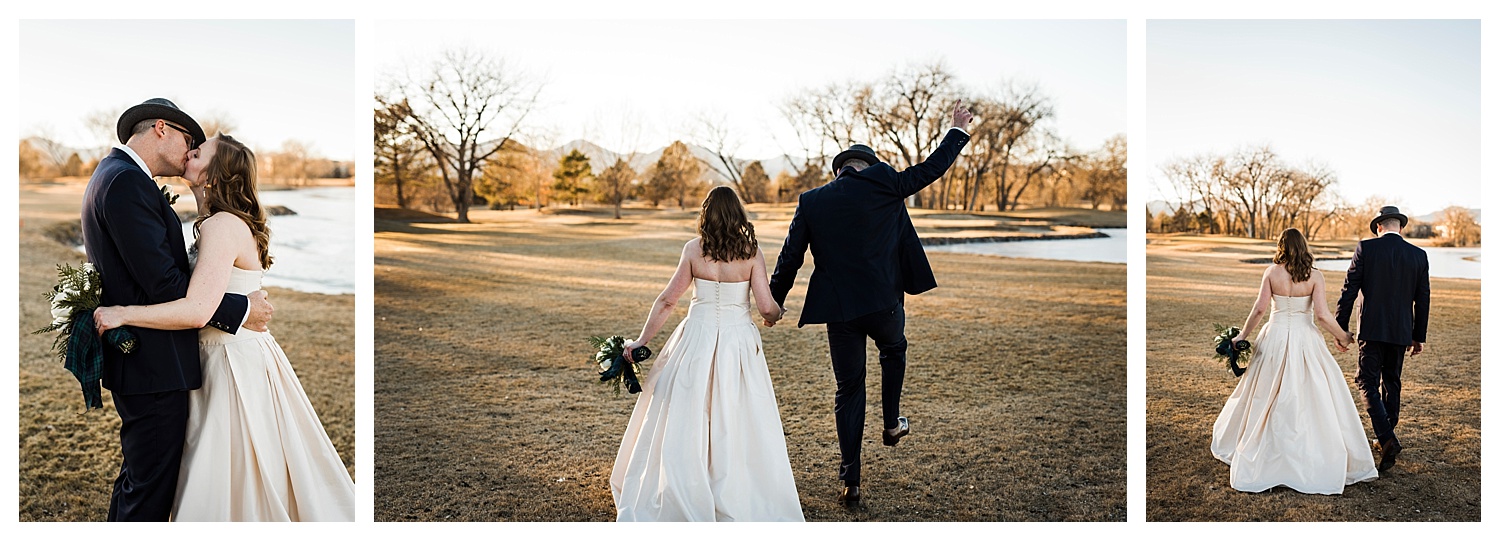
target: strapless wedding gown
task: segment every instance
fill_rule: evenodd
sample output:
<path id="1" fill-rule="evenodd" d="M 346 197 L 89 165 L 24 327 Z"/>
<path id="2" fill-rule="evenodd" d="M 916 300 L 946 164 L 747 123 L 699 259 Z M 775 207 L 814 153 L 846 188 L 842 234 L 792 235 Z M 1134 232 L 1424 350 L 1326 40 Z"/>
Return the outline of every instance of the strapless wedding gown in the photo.
<path id="1" fill-rule="evenodd" d="M 1214 424 L 1211 447 L 1214 456 L 1230 465 L 1230 485 L 1244 492 L 1258 492 L 1283 485 L 1303 493 L 1341 494 L 1346 485 L 1378 477 L 1377 469 L 1348 385 L 1315 322 L 1310 296 L 1292 297 L 1273 295 L 1273 312 L 1257 336 L 1249 366 Z"/>
<path id="2" fill-rule="evenodd" d="M 354 521 L 354 486 L 281 347 L 270 333 L 241 328 L 234 336 L 208 327 L 199 332 L 199 346 L 203 375 L 202 388 L 190 392 L 189 421 L 172 519 L 179 521 Z M 227 292 L 245 294 L 261 289 L 262 272 L 233 268 Z"/>
<path id="3" fill-rule="evenodd" d="M 722 283 L 695 278 L 694 295 L 687 315 L 662 347 L 642 387 L 614 464 L 610 483 L 619 521 L 804 521 L 788 457 L 783 429 L 758 330 L 750 314 L 749 282 Z"/>

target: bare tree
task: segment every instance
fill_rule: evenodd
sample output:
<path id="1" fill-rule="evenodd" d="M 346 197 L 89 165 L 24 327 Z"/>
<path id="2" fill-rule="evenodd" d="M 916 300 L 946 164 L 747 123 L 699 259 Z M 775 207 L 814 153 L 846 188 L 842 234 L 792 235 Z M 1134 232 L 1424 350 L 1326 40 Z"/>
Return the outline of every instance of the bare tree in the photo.
<path id="1" fill-rule="evenodd" d="M 693 136 L 702 146 L 715 155 L 713 160 L 700 160 L 708 169 L 727 181 L 747 203 L 754 202 L 746 192 L 743 180 L 746 163 L 734 157 L 740 147 L 740 142 L 731 129 L 726 115 L 701 112 L 694 118 Z"/>
<path id="2" fill-rule="evenodd" d="M 922 65 L 913 65 L 890 73 L 869 91 L 856 95 L 856 109 L 869 131 L 873 145 L 893 157 L 891 161 L 901 169 L 920 163 L 946 132 L 946 113 L 957 96 L 954 77 L 941 61 Z M 913 200 L 916 206 L 923 206 L 923 193 L 917 193 Z M 945 174 L 935 191 L 945 190 L 947 181 Z"/>
<path id="3" fill-rule="evenodd" d="M 107 153 L 109 148 L 118 142 L 118 136 L 116 131 L 118 118 L 125 108 L 115 109 L 96 109 L 86 114 L 82 120 L 85 127 L 102 149 Z"/>
<path id="4" fill-rule="evenodd" d="M 1441 212 L 1441 224 L 1446 230 L 1447 243 L 1457 247 L 1474 246 L 1480 245 L 1480 227 L 1469 209 L 1459 206 L 1449 206 Z"/>
<path id="5" fill-rule="evenodd" d="M 228 114 L 221 111 L 213 110 L 195 117 L 207 137 L 213 137 L 221 133 L 227 133 L 232 134 L 239 127 L 236 121 Z"/>
<path id="6" fill-rule="evenodd" d="M 487 52 L 465 48 L 443 50 L 419 75 L 408 75 L 394 84 L 391 99 L 408 105 L 408 119 L 416 136 L 436 162 L 459 222 L 468 223 L 468 210 L 473 201 L 473 180 L 486 162 L 518 134 L 537 101 L 542 86 Z"/>
<path id="7" fill-rule="evenodd" d="M 1028 140 L 1041 125 L 1054 117 L 1055 110 L 1050 98 L 1044 96 L 1035 84 L 1010 83 L 1001 93 L 999 98 L 993 102 L 994 110 L 984 112 L 987 116 L 981 118 L 982 123 L 991 124 L 985 134 L 987 151 L 994 154 L 994 192 L 997 209 L 1004 210 L 1010 208 L 1023 188 L 1011 174 L 1013 167 Z M 970 197 L 978 197 L 977 189 Z M 976 117 L 980 117 L 981 112 L 975 111 Z M 970 208 L 974 207 L 975 201 L 971 201 Z"/>
<path id="8" fill-rule="evenodd" d="M 1090 200 L 1091 207 L 1096 209 L 1105 201 L 1109 201 L 1112 210 L 1119 210 L 1124 208 L 1127 199 L 1126 186 L 1126 142 L 1123 134 L 1119 134 L 1108 139 L 1098 153 L 1088 158 L 1084 197 Z"/>

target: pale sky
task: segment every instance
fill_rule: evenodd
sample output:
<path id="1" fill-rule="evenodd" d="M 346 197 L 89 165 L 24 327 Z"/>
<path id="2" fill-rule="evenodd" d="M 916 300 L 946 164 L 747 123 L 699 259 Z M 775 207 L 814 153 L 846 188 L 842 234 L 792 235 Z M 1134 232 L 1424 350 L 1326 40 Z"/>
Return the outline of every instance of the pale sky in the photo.
<path id="1" fill-rule="evenodd" d="M 217 115 L 231 119 L 238 128 L 230 133 L 255 148 L 277 148 L 289 138 L 309 143 L 316 153 L 335 160 L 353 160 L 357 144 L 370 144 L 355 137 L 355 127 L 368 121 L 368 112 L 355 108 L 354 21 L 189 21 L 118 20 L 114 21 L 20 21 L 20 90 L 19 125 L 21 138 L 45 132 L 73 147 L 94 148 L 104 144 L 98 135 L 86 127 L 83 119 L 96 110 L 109 110 L 116 117 L 130 106 L 154 97 L 167 97 L 195 118 Z"/>
<path id="2" fill-rule="evenodd" d="M 649 151 L 688 137 L 691 120 L 702 110 L 727 117 L 742 139 L 740 158 L 762 159 L 799 151 L 791 130 L 776 107 L 784 98 L 799 89 L 856 79 L 872 80 L 908 63 L 944 60 L 962 85 L 975 89 L 996 89 L 1009 79 L 1038 83 L 1055 100 L 1060 133 L 1082 149 L 1098 148 L 1107 137 L 1125 131 L 1125 25 L 1123 21 L 375 21 L 373 59 L 379 89 L 381 77 L 406 65 L 420 65 L 445 47 L 466 46 L 488 50 L 546 82 L 541 106 L 530 125 L 552 132 L 555 145 L 584 137 L 607 147 L 620 139 L 620 117 L 643 118 L 639 150 Z"/>
<path id="3" fill-rule="evenodd" d="M 1148 115 L 1144 139 L 1131 150 L 1142 149 L 1142 170 L 1153 187 L 1150 199 L 1167 199 L 1173 194 L 1160 175 L 1160 165 L 1173 158 L 1203 152 L 1224 153 L 1244 144 L 1268 143 L 1294 165 L 1317 159 L 1338 173 L 1340 194 L 1356 205 L 1372 195 L 1399 198 L 1409 215 L 1426 214 L 1452 205 L 1479 206 L 1479 22 L 1385 20 L 1337 21 L 1151 21 L 1147 22 L 1148 62 Z"/>

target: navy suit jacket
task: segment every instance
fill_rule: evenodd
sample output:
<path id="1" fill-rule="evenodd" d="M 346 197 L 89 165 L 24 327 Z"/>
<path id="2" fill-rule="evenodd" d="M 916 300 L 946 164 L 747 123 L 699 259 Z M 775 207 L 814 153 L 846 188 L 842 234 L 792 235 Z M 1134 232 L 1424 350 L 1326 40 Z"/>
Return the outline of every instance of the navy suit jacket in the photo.
<path id="1" fill-rule="evenodd" d="M 905 200 L 938 179 L 950 168 L 970 138 L 962 130 L 950 129 L 936 150 L 925 161 L 899 172 L 886 163 L 874 164 L 858 172 L 848 168 L 830 183 L 802 193 L 769 284 L 774 299 L 783 306 L 809 247 L 816 262 L 798 325 L 848 321 L 898 305 L 904 293 L 919 294 L 936 287 L 935 278 L 905 206 Z"/>
<path id="2" fill-rule="evenodd" d="M 102 305 L 152 305 L 185 298 L 191 274 L 181 222 L 153 180 L 123 150 L 115 149 L 99 162 L 85 191 L 81 217 L 86 256 L 102 276 Z M 103 386 L 117 394 L 126 395 L 195 389 L 201 386 L 197 329 L 167 331 L 130 327 L 138 339 L 136 350 L 128 355 L 109 347 L 104 348 Z M 249 303 L 244 295 L 226 294 L 210 325 L 230 334 L 237 331 Z"/>
<path id="3" fill-rule="evenodd" d="M 1356 296 L 1361 292 L 1365 295 L 1360 314 L 1358 339 L 1406 346 L 1416 342 L 1426 342 L 1430 301 L 1429 266 L 1426 252 L 1397 235 L 1390 234 L 1360 241 L 1355 250 L 1338 304 L 1337 322 L 1347 332 Z"/>

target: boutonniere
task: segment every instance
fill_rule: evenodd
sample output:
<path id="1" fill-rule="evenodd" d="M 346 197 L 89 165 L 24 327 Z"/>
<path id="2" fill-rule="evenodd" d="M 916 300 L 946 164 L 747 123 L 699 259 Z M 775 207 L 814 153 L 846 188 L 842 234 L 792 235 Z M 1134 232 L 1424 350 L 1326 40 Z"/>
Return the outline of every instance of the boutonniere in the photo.
<path id="1" fill-rule="evenodd" d="M 164 184 L 160 187 L 163 197 L 165 198 L 169 205 L 175 205 L 180 196 L 174 193 L 170 185 L 168 184 Z"/>

